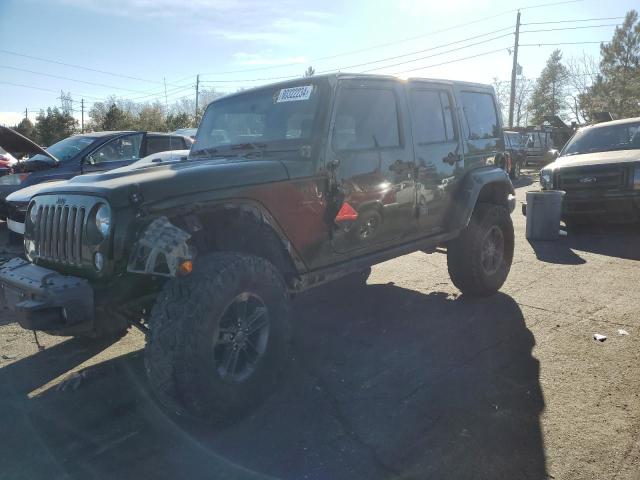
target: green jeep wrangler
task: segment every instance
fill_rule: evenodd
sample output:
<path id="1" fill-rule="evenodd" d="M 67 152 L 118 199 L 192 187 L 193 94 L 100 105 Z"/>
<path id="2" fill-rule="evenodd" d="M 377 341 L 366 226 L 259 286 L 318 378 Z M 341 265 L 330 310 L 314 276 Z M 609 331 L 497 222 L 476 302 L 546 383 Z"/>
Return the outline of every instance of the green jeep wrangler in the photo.
<path id="1" fill-rule="evenodd" d="M 510 214 L 516 202 L 508 175 L 499 167 L 505 145 L 494 90 L 489 86 L 459 82 L 341 74 L 300 79 L 245 91 L 216 100 L 207 107 L 188 158 L 181 162 L 152 164 L 79 177 L 43 190 L 31 200 L 26 218 L 24 242 L 26 259 L 12 259 L 0 269 L 1 297 L 23 328 L 59 335 L 116 335 L 135 325 L 147 334 L 145 361 L 149 382 L 159 401 L 173 412 L 219 424 L 243 413 L 272 391 L 288 357 L 290 297 L 309 288 L 346 276 L 350 285 L 366 281 L 372 265 L 418 250 L 429 253 L 446 247 L 449 273 L 454 284 L 466 295 L 491 295 L 504 284 L 513 258 L 514 234 Z"/>

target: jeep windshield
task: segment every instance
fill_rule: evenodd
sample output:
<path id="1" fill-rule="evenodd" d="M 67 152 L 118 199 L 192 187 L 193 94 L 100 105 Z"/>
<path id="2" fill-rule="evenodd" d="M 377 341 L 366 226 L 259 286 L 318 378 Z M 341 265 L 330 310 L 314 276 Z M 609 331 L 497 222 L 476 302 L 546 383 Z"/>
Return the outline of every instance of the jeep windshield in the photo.
<path id="1" fill-rule="evenodd" d="M 609 151 L 618 150 L 625 150 L 640 149 L 640 122 L 634 122 L 600 127 L 588 128 L 577 132 L 571 140 L 566 145 L 561 154 L 563 156 Z"/>
<path id="2" fill-rule="evenodd" d="M 221 99 L 210 104 L 206 110 L 198 130 L 189 158 L 200 158 L 234 156 L 271 151 L 291 151 L 310 144 L 317 121 L 321 96 L 324 89 L 317 83 L 306 81 L 297 85 L 266 88 Z"/>

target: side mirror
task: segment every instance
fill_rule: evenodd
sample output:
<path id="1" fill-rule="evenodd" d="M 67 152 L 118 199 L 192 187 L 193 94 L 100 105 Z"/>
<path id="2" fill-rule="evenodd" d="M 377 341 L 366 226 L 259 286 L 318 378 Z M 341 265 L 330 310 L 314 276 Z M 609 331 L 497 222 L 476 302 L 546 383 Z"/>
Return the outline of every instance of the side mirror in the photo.
<path id="1" fill-rule="evenodd" d="M 549 151 L 549 153 L 551 156 L 551 157 L 555 159 L 559 157 L 560 154 L 558 150 L 557 149 L 553 149 Z"/>

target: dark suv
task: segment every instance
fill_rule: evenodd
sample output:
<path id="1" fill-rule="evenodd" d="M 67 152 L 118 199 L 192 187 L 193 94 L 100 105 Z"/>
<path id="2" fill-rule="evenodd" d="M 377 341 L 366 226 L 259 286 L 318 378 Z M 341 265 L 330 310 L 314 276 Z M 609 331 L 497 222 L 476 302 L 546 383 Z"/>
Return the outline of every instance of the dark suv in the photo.
<path id="1" fill-rule="evenodd" d="M 36 194 L 29 205 L 25 229 L 25 253 L 29 261 L 11 259 L 0 271 L 1 294 L 24 328 L 62 335 L 114 334 L 134 325 L 147 332 L 145 361 L 150 384 L 161 403 L 173 411 L 216 423 L 246 411 L 271 391 L 285 363 L 290 335 L 290 298 L 294 294 L 341 277 L 347 286 L 366 282 L 371 265 L 412 252 L 446 248 L 449 272 L 454 284 L 466 295 L 491 295 L 499 289 L 507 277 L 513 257 L 514 235 L 510 214 L 514 206 L 513 187 L 506 173 L 495 165 L 505 146 L 493 88 L 469 83 L 342 74 L 309 78 L 244 91 L 215 101 L 207 107 L 187 161 L 78 177 Z"/>
<path id="2" fill-rule="evenodd" d="M 563 219 L 569 226 L 599 220 L 621 222 L 640 221 L 640 117 L 602 123 L 582 128 L 570 139 L 554 161 L 540 171 L 540 181 L 543 189 L 557 189 L 566 191 L 563 207 Z"/>

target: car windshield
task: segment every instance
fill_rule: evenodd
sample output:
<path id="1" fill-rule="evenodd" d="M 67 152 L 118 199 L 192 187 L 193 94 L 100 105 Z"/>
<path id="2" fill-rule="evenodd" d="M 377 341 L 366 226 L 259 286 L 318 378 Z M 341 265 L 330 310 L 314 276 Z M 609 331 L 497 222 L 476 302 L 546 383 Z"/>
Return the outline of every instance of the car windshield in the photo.
<path id="1" fill-rule="evenodd" d="M 561 155 L 570 155 L 617 150 L 623 150 L 640 149 L 640 122 L 622 124 L 589 128 L 579 131 L 575 135 L 567 144 L 563 150 Z"/>
<path id="2" fill-rule="evenodd" d="M 61 162 L 69 160 L 96 140 L 96 137 L 77 136 L 73 136 L 62 140 L 45 149 L 48 152 Z M 32 160 L 49 162 L 53 161 L 50 158 L 42 154 L 37 154 L 29 159 Z"/>
<path id="3" fill-rule="evenodd" d="M 191 150 L 190 158 L 205 157 L 218 154 L 223 155 L 243 150 L 285 150 L 294 149 L 309 143 L 318 114 L 319 99 L 322 88 L 317 84 L 308 81 L 296 86 L 267 88 L 219 100 L 210 104 L 205 113 L 197 133 L 194 145 Z"/>

